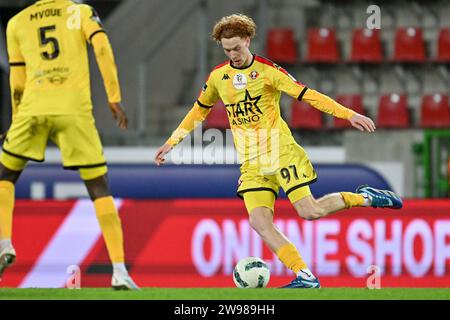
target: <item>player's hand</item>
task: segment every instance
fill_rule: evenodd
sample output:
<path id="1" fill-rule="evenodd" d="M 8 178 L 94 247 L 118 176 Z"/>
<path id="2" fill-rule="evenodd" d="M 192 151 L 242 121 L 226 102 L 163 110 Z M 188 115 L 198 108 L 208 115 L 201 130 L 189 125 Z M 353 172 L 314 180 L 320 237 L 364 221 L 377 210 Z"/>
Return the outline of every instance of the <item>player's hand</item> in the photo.
<path id="1" fill-rule="evenodd" d="M 128 128 L 128 120 L 127 116 L 125 112 L 122 108 L 120 103 L 109 103 L 109 106 L 114 118 L 116 121 L 117 125 L 120 129 L 125 130 Z"/>
<path id="2" fill-rule="evenodd" d="M 165 155 L 171 151 L 173 147 L 172 146 L 168 144 L 165 144 L 159 148 L 156 152 L 154 162 L 159 166 L 164 164 L 165 160 Z"/>
<path id="3" fill-rule="evenodd" d="M 374 123 L 370 118 L 357 113 L 356 114 L 352 116 L 350 120 L 349 120 L 353 127 L 354 127 L 361 131 L 373 132 L 377 129 Z"/>

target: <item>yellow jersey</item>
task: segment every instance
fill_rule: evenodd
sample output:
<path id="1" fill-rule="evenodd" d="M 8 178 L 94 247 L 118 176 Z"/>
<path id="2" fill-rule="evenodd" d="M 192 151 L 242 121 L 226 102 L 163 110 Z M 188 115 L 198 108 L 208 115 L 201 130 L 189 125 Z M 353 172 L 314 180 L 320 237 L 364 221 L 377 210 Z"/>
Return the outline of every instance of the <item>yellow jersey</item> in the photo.
<path id="1" fill-rule="evenodd" d="M 20 115 L 80 115 L 91 114 L 92 108 L 90 85 L 90 78 L 87 46 L 95 35 L 104 32 L 100 19 L 92 7 L 66 0 L 41 0 L 24 9 L 10 20 L 7 27 L 7 41 L 9 60 L 11 68 L 26 66 L 26 80 L 23 95 L 18 110 Z M 115 102 L 120 102 L 120 91 L 117 83 L 113 97 L 108 97 Z"/>
<path id="2" fill-rule="evenodd" d="M 301 99 L 307 88 L 293 77 L 284 69 L 271 61 L 253 54 L 253 60 L 250 65 L 244 68 L 238 68 L 227 62 L 215 68 L 211 73 L 197 101 L 201 107 L 210 108 L 221 98 L 226 109 L 236 148 L 242 163 L 259 155 L 278 150 L 282 147 L 296 142 L 288 126 L 281 116 L 280 99 L 282 91 L 297 99 Z"/>
<path id="3" fill-rule="evenodd" d="M 255 158 L 270 165 L 273 160 L 277 160 L 283 147 L 296 143 L 288 126 L 281 116 L 280 105 L 280 97 L 283 92 L 298 100 L 302 100 L 321 111 L 343 119 L 350 119 L 356 112 L 341 105 L 327 96 L 307 87 L 298 81 L 283 68 L 269 60 L 260 56 L 254 55 L 251 63 L 248 67 L 238 68 L 228 61 L 214 68 L 193 107 L 170 137 L 166 143 L 172 146 L 176 145 L 202 121 L 206 119 L 210 111 L 218 100 L 222 100 L 227 113 L 236 149 L 241 163 Z M 258 159 L 262 155 L 266 156 L 264 160 Z"/>

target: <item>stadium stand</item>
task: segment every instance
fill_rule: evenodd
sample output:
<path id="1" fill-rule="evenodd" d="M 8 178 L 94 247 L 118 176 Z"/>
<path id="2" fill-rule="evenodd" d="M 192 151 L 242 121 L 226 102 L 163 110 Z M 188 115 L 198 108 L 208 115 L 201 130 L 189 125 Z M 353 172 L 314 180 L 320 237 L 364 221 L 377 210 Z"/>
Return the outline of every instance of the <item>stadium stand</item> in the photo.
<path id="1" fill-rule="evenodd" d="M 351 57 L 351 61 L 354 62 L 381 63 L 383 59 L 383 52 L 382 45 L 380 37 L 380 30 L 374 30 L 364 29 L 360 28 L 353 31 L 352 40 Z"/>
<path id="2" fill-rule="evenodd" d="M 268 58 L 279 63 L 293 64 L 297 62 L 298 58 L 298 53 L 297 46 L 294 35 L 294 31 L 290 28 L 284 28 L 282 29 L 272 29 L 268 31 L 267 36 L 267 54 Z"/>
<path id="3" fill-rule="evenodd" d="M 446 128 L 450 127 L 450 115 L 449 96 L 446 94 L 441 94 L 437 93 L 432 95 L 426 95 L 422 98 L 421 109 L 421 126 L 424 128 Z"/>
<path id="4" fill-rule="evenodd" d="M 363 103 L 363 98 L 361 95 L 357 94 L 350 94 L 348 95 L 340 95 L 336 97 L 336 101 L 348 108 L 349 108 L 359 113 L 364 115 L 366 114 Z M 352 128 L 351 123 L 348 121 L 343 119 L 335 118 L 334 117 L 334 122 L 333 124 L 334 128 L 342 129 L 347 128 Z"/>
<path id="5" fill-rule="evenodd" d="M 307 62 L 333 63 L 337 63 L 340 59 L 339 48 L 335 29 L 322 27 L 323 28 L 317 28 L 309 29 L 307 39 L 308 47 Z"/>
<path id="6" fill-rule="evenodd" d="M 406 28 L 402 27 L 396 30 L 395 37 L 395 42 L 394 61 L 399 62 L 417 62 L 421 63 L 425 61 L 426 57 L 426 53 L 422 30 L 420 28 L 412 27 L 408 27 Z"/>
<path id="7" fill-rule="evenodd" d="M 324 124 L 322 112 L 312 107 L 304 101 L 293 100 L 292 104 L 291 113 L 290 126 L 294 129 L 302 129 L 317 130 L 323 128 Z"/>
<path id="8" fill-rule="evenodd" d="M 380 128 L 408 128 L 410 125 L 410 116 L 409 114 L 406 95 L 393 93 L 392 94 L 384 95 L 380 97 L 377 121 L 377 126 Z"/>

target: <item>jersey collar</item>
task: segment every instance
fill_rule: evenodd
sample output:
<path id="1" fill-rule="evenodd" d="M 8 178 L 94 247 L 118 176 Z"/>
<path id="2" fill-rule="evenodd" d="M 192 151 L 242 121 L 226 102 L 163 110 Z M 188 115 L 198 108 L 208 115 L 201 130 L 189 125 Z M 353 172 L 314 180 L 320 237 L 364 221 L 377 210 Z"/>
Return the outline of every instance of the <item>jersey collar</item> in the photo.
<path id="1" fill-rule="evenodd" d="M 233 66 L 231 59 L 229 63 L 229 64 L 232 68 L 242 70 L 249 68 L 253 65 L 256 55 L 254 54 L 252 54 L 253 57 L 251 62 L 248 66 L 244 67 L 237 67 Z"/>

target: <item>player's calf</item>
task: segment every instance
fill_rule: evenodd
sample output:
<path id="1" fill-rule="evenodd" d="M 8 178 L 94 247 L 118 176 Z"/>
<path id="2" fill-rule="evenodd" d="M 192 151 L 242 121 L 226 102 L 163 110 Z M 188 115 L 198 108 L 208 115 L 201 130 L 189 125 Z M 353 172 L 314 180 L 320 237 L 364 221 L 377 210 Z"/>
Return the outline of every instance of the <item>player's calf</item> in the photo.
<path id="1" fill-rule="evenodd" d="M 319 219 L 328 215 L 329 212 L 323 207 L 319 201 L 314 199 L 312 195 L 305 197 L 298 201 L 293 204 L 299 216 L 304 219 L 310 221 Z"/>
<path id="2" fill-rule="evenodd" d="M 311 211 L 304 211 L 298 212 L 299 216 L 304 219 L 308 221 L 312 221 L 317 220 L 325 216 L 324 211 L 322 210 L 313 210 Z"/>

